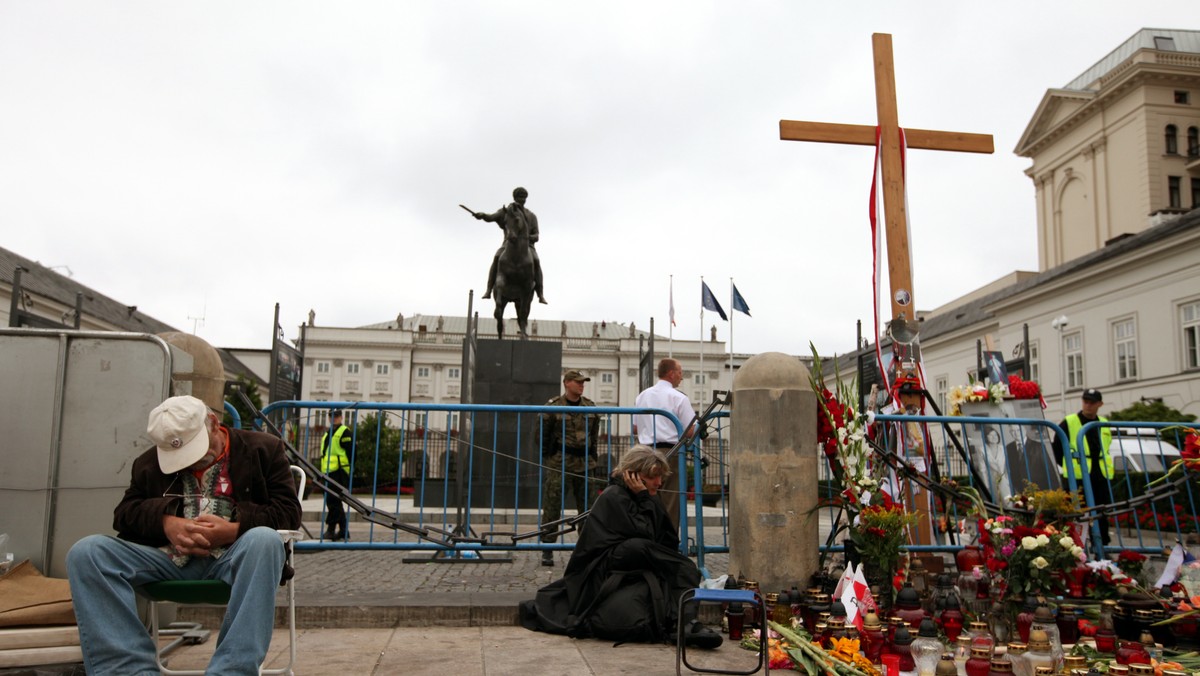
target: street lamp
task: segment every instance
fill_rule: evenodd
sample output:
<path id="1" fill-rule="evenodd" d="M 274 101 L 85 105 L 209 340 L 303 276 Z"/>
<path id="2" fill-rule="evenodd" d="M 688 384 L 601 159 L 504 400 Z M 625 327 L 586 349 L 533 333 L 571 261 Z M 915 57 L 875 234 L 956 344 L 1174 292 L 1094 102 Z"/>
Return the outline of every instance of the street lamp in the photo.
<path id="1" fill-rule="evenodd" d="M 1060 404 L 1062 408 L 1063 416 L 1067 416 L 1067 409 L 1065 401 L 1066 383 L 1066 358 L 1065 349 L 1063 341 L 1063 332 L 1069 322 L 1069 318 L 1065 314 L 1059 316 L 1052 321 L 1051 326 L 1058 332 L 1059 336 L 1060 370 Z"/>

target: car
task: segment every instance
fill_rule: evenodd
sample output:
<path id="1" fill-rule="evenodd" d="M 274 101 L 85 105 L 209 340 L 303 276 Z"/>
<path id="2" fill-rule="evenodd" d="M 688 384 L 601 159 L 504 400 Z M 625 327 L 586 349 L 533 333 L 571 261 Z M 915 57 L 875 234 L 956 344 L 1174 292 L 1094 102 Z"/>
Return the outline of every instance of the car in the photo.
<path id="1" fill-rule="evenodd" d="M 1114 465 L 1114 471 L 1122 472 L 1164 473 L 1181 457 L 1180 450 L 1169 439 L 1160 439 L 1155 428 L 1113 428 L 1112 442 L 1109 449 Z"/>

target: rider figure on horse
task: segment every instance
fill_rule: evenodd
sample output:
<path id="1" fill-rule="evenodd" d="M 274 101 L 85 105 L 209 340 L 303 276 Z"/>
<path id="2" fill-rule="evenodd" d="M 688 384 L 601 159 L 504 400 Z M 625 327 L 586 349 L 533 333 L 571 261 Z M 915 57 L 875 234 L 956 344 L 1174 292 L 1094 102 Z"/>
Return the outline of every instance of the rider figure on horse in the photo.
<path id="1" fill-rule="evenodd" d="M 537 218 L 533 212 L 523 206 L 529 193 L 522 187 L 517 187 L 513 192 L 514 202 L 503 207 L 492 215 L 474 211 L 475 219 L 496 223 L 504 231 L 507 223 L 523 219 L 527 227 L 530 254 L 534 264 L 535 290 L 541 304 L 548 304 L 543 294 L 543 281 L 541 265 L 535 246 L 539 238 Z M 489 271 L 486 291 L 482 298 L 490 298 L 495 285 L 498 261 L 504 250 L 503 244 L 495 255 Z"/>

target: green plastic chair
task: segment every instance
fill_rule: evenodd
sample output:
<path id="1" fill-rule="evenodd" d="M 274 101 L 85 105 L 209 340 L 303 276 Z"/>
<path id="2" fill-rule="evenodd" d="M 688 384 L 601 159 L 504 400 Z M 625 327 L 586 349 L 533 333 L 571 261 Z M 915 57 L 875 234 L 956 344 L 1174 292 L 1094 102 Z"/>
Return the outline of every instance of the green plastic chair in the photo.
<path id="1" fill-rule="evenodd" d="M 205 670 L 172 670 L 167 665 L 169 653 L 184 644 L 199 644 L 207 640 L 212 631 L 204 630 L 199 623 L 173 623 L 160 631 L 158 607 L 160 603 L 173 603 L 181 605 L 199 605 L 224 606 L 228 604 L 231 594 L 231 587 L 221 580 L 172 580 L 148 584 L 138 589 L 138 593 L 149 601 L 149 623 L 153 641 L 157 647 L 161 636 L 177 636 L 176 640 L 157 650 L 156 661 L 161 674 L 168 676 L 204 676 Z M 260 674 L 293 674 L 296 655 L 295 589 L 294 576 L 285 583 L 289 637 L 289 661 L 284 667 L 273 669 L 259 669 Z M 286 562 L 290 567 L 293 562 L 293 543 L 303 538 L 303 532 L 295 530 L 278 530 L 286 549 Z M 297 494 L 302 497 L 307 476 L 300 467 L 292 465 L 291 469 L 297 486 Z"/>

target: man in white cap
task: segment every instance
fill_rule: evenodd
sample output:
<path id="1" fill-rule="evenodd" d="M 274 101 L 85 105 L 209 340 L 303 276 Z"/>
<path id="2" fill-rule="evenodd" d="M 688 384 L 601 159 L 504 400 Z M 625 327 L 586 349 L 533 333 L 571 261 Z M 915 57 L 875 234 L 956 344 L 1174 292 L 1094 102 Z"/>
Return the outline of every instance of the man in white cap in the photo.
<path id="1" fill-rule="evenodd" d="M 222 579 L 233 588 L 209 671 L 222 674 L 256 674 L 267 653 L 273 628 L 275 593 L 285 569 L 285 551 L 277 529 L 298 529 L 302 513 L 282 441 L 268 434 L 225 428 L 201 400 L 186 395 L 169 398 L 150 413 L 147 433 L 155 444 L 133 462 L 131 483 L 114 513 L 116 536 L 90 535 L 77 542 L 67 555 L 68 572 L 85 665 L 89 674 L 156 674 L 155 647 L 137 614 L 134 589 L 164 580 Z"/>

